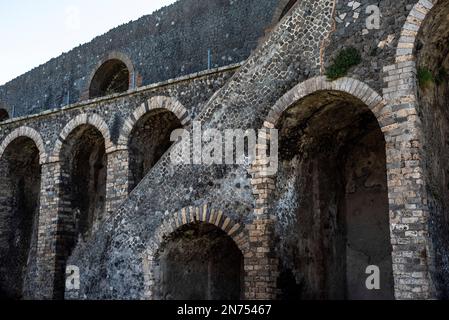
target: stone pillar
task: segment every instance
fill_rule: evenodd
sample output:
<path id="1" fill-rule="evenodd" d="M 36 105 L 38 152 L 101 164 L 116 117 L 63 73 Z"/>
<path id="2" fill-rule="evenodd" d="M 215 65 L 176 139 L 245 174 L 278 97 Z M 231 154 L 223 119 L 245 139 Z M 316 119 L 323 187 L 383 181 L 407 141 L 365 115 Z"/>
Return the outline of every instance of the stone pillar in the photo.
<path id="1" fill-rule="evenodd" d="M 255 219 L 251 224 L 247 226 L 249 235 L 249 243 L 250 250 L 244 254 L 245 266 L 245 298 L 252 300 L 274 300 L 278 297 L 277 286 L 277 282 L 279 275 L 279 261 L 276 255 L 274 246 L 276 217 L 269 215 L 269 202 L 270 196 L 275 188 L 275 181 L 274 174 L 268 170 L 269 163 L 265 155 L 267 150 L 267 144 L 263 143 L 262 145 L 258 145 L 258 155 L 250 170 L 252 177 L 251 182 L 256 203 L 255 212 Z M 264 142 L 259 139 L 259 143 Z M 269 139 L 269 136 L 264 137 Z"/>
<path id="2" fill-rule="evenodd" d="M 57 277 L 57 252 L 58 230 L 58 222 L 60 210 L 62 206 L 62 202 L 60 198 L 61 192 L 61 184 L 62 180 L 60 163 L 47 163 L 42 165 L 41 170 L 41 183 L 40 202 L 39 217 L 38 236 L 37 259 L 37 268 L 35 296 L 36 299 L 51 299 L 58 298 L 58 293 L 54 290 L 58 281 Z"/>
<path id="3" fill-rule="evenodd" d="M 129 153 L 127 149 L 119 149 L 107 154 L 107 174 L 106 197 L 106 213 L 109 217 L 119 205 L 127 198 L 129 190 Z"/>
<path id="4" fill-rule="evenodd" d="M 417 113 L 416 68 L 414 62 L 402 62 L 384 68 L 385 76 L 384 80 L 388 87 L 384 89 L 384 97 L 388 104 L 382 116 L 385 120 L 382 130 L 386 137 L 387 172 L 389 192 L 390 222 L 394 279 L 395 283 L 395 295 L 397 299 L 424 299 L 435 298 L 435 291 L 430 274 L 433 258 L 433 254 L 428 228 L 429 212 L 425 185 L 423 155 L 423 142 L 421 122 Z"/>
<path id="5" fill-rule="evenodd" d="M 257 219 L 251 224 L 247 226 L 250 240 L 249 249 L 244 255 L 245 277 L 244 290 L 245 299 L 252 300 L 275 300 L 277 297 L 278 262 L 278 260 L 275 255 L 273 243 L 275 221 L 271 219 Z"/>

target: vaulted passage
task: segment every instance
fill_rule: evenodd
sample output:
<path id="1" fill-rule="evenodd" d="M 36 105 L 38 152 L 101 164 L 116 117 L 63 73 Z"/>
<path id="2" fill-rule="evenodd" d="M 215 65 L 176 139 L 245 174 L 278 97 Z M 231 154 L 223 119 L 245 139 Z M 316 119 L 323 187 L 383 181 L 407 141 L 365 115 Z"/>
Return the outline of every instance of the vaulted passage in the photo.
<path id="1" fill-rule="evenodd" d="M 287 236 L 280 244 L 283 259 L 279 286 L 282 290 L 281 299 L 394 299 L 393 284 L 386 167 L 385 140 L 376 119 L 368 107 L 358 100 L 345 94 L 334 92 L 320 92 L 302 100 L 285 112 L 278 125 L 280 129 L 280 166 L 276 188 L 276 212 Z M 368 290 L 366 286 L 366 268 L 371 265 L 380 267 L 380 290 Z"/>
<path id="2" fill-rule="evenodd" d="M 87 241 L 100 223 L 104 213 L 106 188 L 106 166 L 105 143 L 103 136 L 97 129 L 90 125 L 83 125 L 74 130 L 67 138 L 61 150 L 61 165 L 62 175 L 61 192 L 62 204 L 58 232 L 60 241 L 57 249 L 60 261 L 66 261 L 78 241 Z M 60 272 L 59 285 L 63 285 L 63 274 L 65 267 L 63 262 Z"/>
<path id="3" fill-rule="evenodd" d="M 112 59 L 107 61 L 98 69 L 93 78 L 90 85 L 89 94 L 89 98 L 95 98 L 123 92 L 127 91 L 129 89 L 130 79 L 130 72 L 126 64 L 121 61 L 117 59 Z"/>
<path id="4" fill-rule="evenodd" d="M 183 227 L 176 232 L 168 239 L 160 253 L 159 260 L 159 272 L 158 299 L 169 300 L 237 300 L 241 298 L 243 269 L 243 255 L 232 239 L 224 232 L 213 225 L 207 224 L 192 224 Z"/>
<path id="5" fill-rule="evenodd" d="M 419 87 L 419 113 L 422 120 L 425 139 L 423 143 L 425 150 L 426 183 L 428 194 L 431 222 L 429 226 L 434 249 L 435 267 L 432 271 L 432 275 L 439 297 L 443 299 L 449 299 L 449 168 L 449 38 L 449 3 L 445 1 L 439 1 L 426 18 L 417 39 L 416 47 Z"/>
<path id="6" fill-rule="evenodd" d="M 75 240 L 80 236 L 85 239 L 90 235 L 103 217 L 105 203 L 106 183 L 106 166 L 105 143 L 103 136 L 97 129 L 89 125 L 83 125 L 70 134 L 61 152 L 63 159 L 63 172 L 67 173 L 67 180 L 64 187 L 65 194 L 70 203 L 71 214 L 74 219 Z"/>
<path id="7" fill-rule="evenodd" d="M 4 109 L 0 109 L 0 122 L 4 121 L 9 119 L 9 115 L 7 111 Z"/>
<path id="8" fill-rule="evenodd" d="M 130 157 L 129 161 L 130 175 L 129 181 L 130 191 L 133 190 L 170 147 L 172 144 L 170 137 L 173 131 L 182 127 L 181 123 L 174 113 L 163 109 L 157 109 L 149 112 L 137 122 L 131 133 L 129 141 L 129 153 Z"/>
<path id="9" fill-rule="evenodd" d="M 28 138 L 22 137 L 15 140 L 8 146 L 0 160 L 0 290 L 0 297 L 18 299 L 30 297 L 31 293 L 27 287 L 28 278 L 36 266 L 36 256 L 40 182 L 39 151 L 34 142 Z"/>

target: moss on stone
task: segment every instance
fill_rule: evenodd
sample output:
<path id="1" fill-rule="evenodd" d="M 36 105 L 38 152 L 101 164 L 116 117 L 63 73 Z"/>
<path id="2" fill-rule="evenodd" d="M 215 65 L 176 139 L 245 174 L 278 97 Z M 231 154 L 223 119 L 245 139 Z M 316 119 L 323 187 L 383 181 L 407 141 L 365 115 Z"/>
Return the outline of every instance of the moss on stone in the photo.
<path id="1" fill-rule="evenodd" d="M 434 77 L 432 73 L 428 68 L 424 67 L 419 67 L 418 70 L 417 76 L 419 85 L 421 89 L 425 89 L 429 87 L 433 82 L 434 84 Z"/>
<path id="2" fill-rule="evenodd" d="M 356 48 L 350 47 L 340 51 L 337 55 L 333 61 L 332 65 L 326 70 L 326 75 L 329 80 L 335 80 L 339 78 L 343 77 L 347 74 L 351 67 L 355 66 L 361 63 L 362 59 L 360 54 Z"/>

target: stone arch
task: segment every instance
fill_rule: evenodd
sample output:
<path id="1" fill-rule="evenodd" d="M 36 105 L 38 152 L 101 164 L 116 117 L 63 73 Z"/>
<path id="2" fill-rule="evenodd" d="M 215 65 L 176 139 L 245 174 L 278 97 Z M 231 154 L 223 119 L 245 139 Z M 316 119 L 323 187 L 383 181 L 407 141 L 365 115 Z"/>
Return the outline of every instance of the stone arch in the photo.
<path id="1" fill-rule="evenodd" d="M 129 141 L 130 135 L 136 124 L 144 115 L 153 110 L 164 109 L 173 113 L 180 121 L 183 126 L 187 125 L 191 119 L 189 114 L 187 110 L 179 101 L 174 98 L 163 96 L 157 96 L 151 98 L 136 109 L 133 113 L 124 123 L 121 135 L 120 136 L 118 144 L 121 146 L 127 146 Z"/>
<path id="2" fill-rule="evenodd" d="M 263 129 L 279 129 L 279 171 L 266 170 L 267 162 L 259 158 L 251 168 L 253 191 L 255 197 L 257 214 L 274 214 L 296 222 L 286 224 L 284 232 L 295 235 L 290 239 L 286 239 L 282 246 L 288 254 L 281 255 L 278 286 L 281 299 L 394 299 L 394 290 L 389 196 L 392 191 L 387 171 L 388 127 L 395 124 L 390 115 L 389 107 L 383 98 L 366 84 L 355 79 L 343 78 L 331 82 L 324 77 L 316 77 L 299 84 L 277 101 L 267 116 Z M 370 260 L 381 266 L 384 291 L 368 292 L 360 281 Z M 282 202 L 294 201 L 289 208 L 284 209 Z M 370 183 L 368 177 L 377 177 Z M 271 137 L 268 131 L 267 140 Z"/>
<path id="3" fill-rule="evenodd" d="M 250 246 L 249 237 L 246 228 L 229 217 L 221 210 L 215 209 L 206 203 L 204 206 L 194 207 L 187 207 L 180 210 L 171 215 L 163 221 L 160 227 L 156 230 L 147 247 L 147 249 L 144 253 L 142 258 L 145 283 L 145 299 L 154 299 L 155 295 L 154 286 L 156 282 L 159 256 L 161 248 L 168 237 L 181 228 L 193 224 L 202 223 L 214 226 L 223 232 L 232 239 L 235 244 L 244 257 L 249 251 Z"/>
<path id="4" fill-rule="evenodd" d="M 39 150 L 40 156 L 40 165 L 46 163 L 47 159 L 47 155 L 44 143 L 42 138 L 39 132 L 34 129 L 29 127 L 24 126 L 16 129 L 9 134 L 2 142 L 0 146 L 0 159 L 9 144 L 18 138 L 23 137 L 27 137 L 33 140 Z"/>
<path id="5" fill-rule="evenodd" d="M 78 127 L 84 125 L 91 125 L 97 129 L 102 135 L 105 141 L 106 154 L 114 151 L 114 145 L 111 140 L 110 132 L 107 124 L 100 115 L 92 114 L 86 114 L 86 113 L 77 116 L 69 122 L 66 125 L 62 130 L 55 144 L 52 154 L 50 158 L 50 162 L 59 162 L 61 159 L 61 150 L 64 143 L 69 135 Z"/>
<path id="6" fill-rule="evenodd" d="M 42 153 L 33 137 L 22 132 L 9 143 L 3 151 L 0 160 L 0 244 L 0 296 L 17 299 L 30 299 L 33 295 L 33 275 L 36 270 L 37 264 L 39 258 L 38 243 L 39 218 L 41 187 L 41 159 Z M 14 133 L 11 137 L 17 136 Z"/>
<path id="7" fill-rule="evenodd" d="M 399 63 L 409 61 L 414 61 L 415 59 L 414 53 L 416 42 L 417 37 L 422 24 L 426 18 L 427 15 L 434 6 L 434 5 L 438 3 L 438 0 L 419 0 L 414 6 L 409 14 L 403 27 L 401 33 L 396 52 L 396 63 Z"/>
<path id="8" fill-rule="evenodd" d="M 284 111 L 286 110 L 299 100 L 307 96 L 320 91 L 337 91 L 346 93 L 358 99 L 369 107 L 377 119 L 382 129 L 392 123 L 387 112 L 384 112 L 384 109 L 387 105 L 386 101 L 374 90 L 364 83 L 358 80 L 344 77 L 334 81 L 328 81 L 326 77 L 322 76 L 307 80 L 297 85 L 278 100 L 269 113 L 264 124 L 264 128 L 269 129 L 274 128 Z"/>
<path id="9" fill-rule="evenodd" d="M 99 61 L 90 76 L 87 83 L 87 87 L 82 97 L 91 99 L 110 94 L 101 87 L 108 81 L 110 77 L 122 72 L 124 82 L 117 90 L 113 90 L 112 93 L 118 93 L 127 91 L 127 90 L 136 88 L 141 79 L 139 79 L 131 59 L 123 53 L 114 51 L 109 53 Z"/>
<path id="10" fill-rule="evenodd" d="M 68 258 L 80 241 L 88 241 L 95 233 L 103 221 L 107 219 L 106 208 L 108 161 L 107 149 L 115 150 L 111 142 L 107 125 L 101 117 L 95 114 L 81 114 L 68 123 L 61 132 L 55 145 L 50 161 L 55 163 L 56 173 L 59 179 L 58 188 L 58 195 L 59 203 L 56 229 L 63 230 L 58 236 L 55 254 L 58 258 L 55 274 L 55 295 L 60 296 L 64 290 L 64 272 Z"/>
<path id="11" fill-rule="evenodd" d="M 312 94 L 322 91 L 336 91 L 346 93 L 358 99 L 362 102 L 372 111 L 385 135 L 388 135 L 388 129 L 393 125 L 395 121 L 388 109 L 387 102 L 374 90 L 364 83 L 358 80 L 344 77 L 334 81 L 329 81 L 325 76 L 321 76 L 309 79 L 297 85 L 278 100 L 268 113 L 259 136 L 259 142 L 264 141 L 269 144 L 270 137 L 269 130 L 274 129 L 283 113 L 298 101 Z M 258 155 L 256 160 L 250 167 L 248 171 L 253 180 L 253 193 L 258 201 L 257 206 L 257 211 L 262 214 L 266 212 L 266 207 L 268 199 L 273 191 L 274 186 L 273 177 L 276 175 L 266 162 L 266 157 Z M 265 152 L 266 146 L 259 146 L 261 152 Z"/>
<path id="12" fill-rule="evenodd" d="M 132 191 L 148 173 L 172 145 L 171 136 L 174 130 L 182 129 L 188 123 L 190 119 L 188 112 L 178 101 L 172 98 L 162 96 L 158 96 L 150 99 L 135 110 L 131 116 L 125 122 L 121 134 L 118 141 L 119 148 L 128 151 L 129 168 L 128 191 Z"/>

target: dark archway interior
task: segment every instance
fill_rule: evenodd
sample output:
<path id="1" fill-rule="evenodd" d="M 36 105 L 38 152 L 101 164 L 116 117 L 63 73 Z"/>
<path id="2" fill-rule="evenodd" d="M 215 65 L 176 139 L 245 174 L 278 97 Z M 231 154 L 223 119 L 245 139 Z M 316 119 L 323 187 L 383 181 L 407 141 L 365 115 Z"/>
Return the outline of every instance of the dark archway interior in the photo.
<path id="1" fill-rule="evenodd" d="M 27 279 L 35 266 L 36 260 L 37 236 L 39 203 L 40 185 L 40 174 L 39 151 L 34 142 L 29 138 L 22 137 L 15 140 L 7 147 L 0 162 L 0 173 L 1 177 L 0 184 L 0 297 L 18 299 L 30 297 L 27 287 Z"/>
<path id="2" fill-rule="evenodd" d="M 137 122 L 131 133 L 129 143 L 129 160 L 130 176 L 129 181 L 130 191 L 133 190 L 170 147 L 172 143 L 170 139 L 172 132 L 177 129 L 182 128 L 182 124 L 175 114 L 164 109 L 159 109 L 149 112 Z"/>
<path id="3" fill-rule="evenodd" d="M 286 111 L 278 124 L 280 141 L 280 164 L 276 188 L 276 203 L 275 208 L 285 235 L 279 242 L 279 249 L 283 258 L 279 283 L 282 299 L 394 299 L 387 182 L 386 167 L 385 140 L 376 119 L 368 107 L 358 100 L 345 94 L 334 92 L 320 92 L 304 99 Z M 381 271 L 381 290 L 368 291 L 365 284 L 367 277 L 366 268 L 371 265 L 379 266 Z"/>
<path id="4" fill-rule="evenodd" d="M 159 259 L 160 266 L 159 275 L 159 298 L 165 300 L 238 300 L 242 298 L 243 272 L 243 255 L 233 240 L 225 232 L 213 225 L 207 224 L 192 224 L 183 227 L 171 235 L 160 252 Z"/>
<path id="5" fill-rule="evenodd" d="M 62 179 L 61 188 L 62 198 L 67 207 L 64 211 L 60 213 L 61 218 L 59 223 L 58 232 L 60 240 L 58 248 L 58 254 L 60 261 L 64 261 L 60 267 L 60 283 L 55 284 L 57 288 L 63 286 L 63 280 L 65 264 L 73 249 L 79 241 L 86 241 L 96 229 L 104 216 L 105 207 L 107 162 L 105 151 L 105 142 L 101 133 L 94 127 L 90 125 L 83 125 L 74 130 L 67 138 L 61 151 Z"/>
<path id="6" fill-rule="evenodd" d="M 93 78 L 90 85 L 89 94 L 89 98 L 95 98 L 123 92 L 127 91 L 129 89 L 130 77 L 130 72 L 126 64 L 121 61 L 117 59 L 112 59 L 107 61 L 98 69 Z"/>
<path id="7" fill-rule="evenodd" d="M 433 243 L 435 262 L 435 268 L 432 273 L 440 298 L 449 299 L 449 169 L 449 17 L 449 3 L 445 1 L 439 1 L 426 18 L 417 39 L 417 66 L 420 71 L 418 75 L 420 82 L 418 111 L 423 123 L 426 172 L 426 184 L 428 191 L 429 204 L 431 216 L 430 231 Z M 432 78 L 426 81 L 425 73 L 430 73 Z"/>
<path id="8" fill-rule="evenodd" d="M 68 173 L 69 183 L 66 184 L 65 192 L 69 197 L 76 232 L 75 236 L 85 238 L 89 237 L 95 227 L 103 216 L 105 205 L 107 162 L 105 151 L 105 142 L 101 133 L 95 128 L 89 125 L 85 125 L 78 128 L 70 134 L 62 150 L 64 171 Z"/>
<path id="9" fill-rule="evenodd" d="M 289 0 L 289 1 L 283 10 L 279 19 L 279 21 L 290 11 L 297 2 L 299 0 Z"/>
<path id="10" fill-rule="evenodd" d="M 0 122 L 4 121 L 9 119 L 9 115 L 7 111 L 4 109 L 0 109 Z"/>

